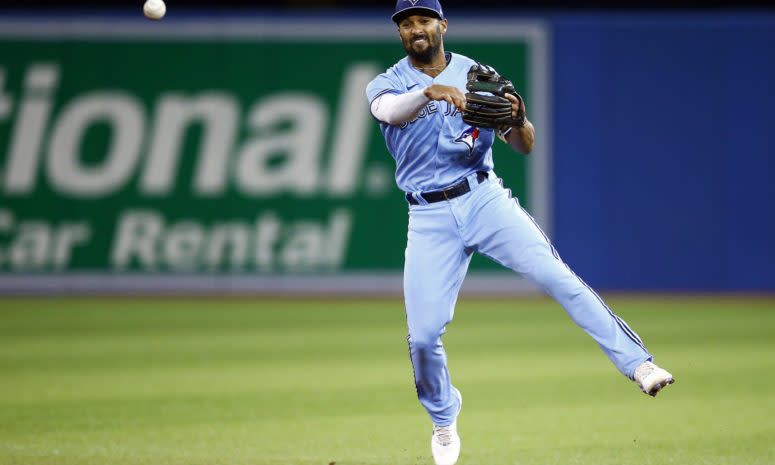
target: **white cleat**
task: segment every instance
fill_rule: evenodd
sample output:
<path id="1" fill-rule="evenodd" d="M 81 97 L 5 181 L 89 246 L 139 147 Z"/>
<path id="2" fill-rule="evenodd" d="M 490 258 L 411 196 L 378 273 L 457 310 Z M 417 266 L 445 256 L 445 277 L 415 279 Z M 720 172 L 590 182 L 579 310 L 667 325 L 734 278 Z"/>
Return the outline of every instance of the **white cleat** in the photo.
<path id="1" fill-rule="evenodd" d="M 643 392 L 653 397 L 664 387 L 675 382 L 672 374 L 649 361 L 645 361 L 635 369 L 634 379 Z"/>
<path id="2" fill-rule="evenodd" d="M 451 425 L 445 426 L 438 426 L 434 425 L 433 430 L 433 434 L 431 444 L 432 454 L 436 465 L 455 465 L 458 459 L 460 453 L 461 443 L 460 439 L 457 433 L 456 420 Z"/>
<path id="3" fill-rule="evenodd" d="M 460 438 L 457 432 L 457 417 L 449 426 L 433 426 L 433 433 L 431 443 L 432 454 L 436 465 L 455 465 L 459 457 L 461 446 Z M 459 391 L 455 390 L 460 402 L 460 406 L 462 409 L 462 397 Z"/>

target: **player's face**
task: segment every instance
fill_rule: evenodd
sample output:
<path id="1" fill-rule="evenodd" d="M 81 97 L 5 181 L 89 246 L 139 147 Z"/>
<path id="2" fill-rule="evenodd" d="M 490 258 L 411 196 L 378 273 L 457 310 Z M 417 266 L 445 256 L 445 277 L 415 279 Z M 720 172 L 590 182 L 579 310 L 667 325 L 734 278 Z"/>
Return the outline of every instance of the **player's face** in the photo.
<path id="1" fill-rule="evenodd" d="M 419 15 L 412 15 L 403 19 L 398 23 L 398 27 L 403 46 L 407 54 L 412 58 L 423 63 L 430 63 L 442 47 L 442 36 L 446 31 L 447 22 L 434 17 Z"/>

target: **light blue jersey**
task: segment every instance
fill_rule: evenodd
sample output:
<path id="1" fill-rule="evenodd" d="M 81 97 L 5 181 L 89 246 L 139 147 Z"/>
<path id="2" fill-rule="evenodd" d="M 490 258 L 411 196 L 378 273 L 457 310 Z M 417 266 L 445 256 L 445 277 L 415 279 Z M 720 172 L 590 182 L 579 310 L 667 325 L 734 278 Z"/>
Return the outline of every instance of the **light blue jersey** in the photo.
<path id="1" fill-rule="evenodd" d="M 492 146 L 495 135 L 494 130 L 484 129 L 477 130 L 462 121 L 460 111 L 444 101 L 430 101 L 413 120 L 399 125 L 390 125 L 380 121 L 380 128 L 385 138 L 387 147 L 396 162 L 396 181 L 400 189 L 406 192 L 432 191 L 442 189 L 477 171 L 489 171 L 493 169 Z M 366 91 L 370 104 L 377 98 L 387 93 L 400 94 L 419 90 L 434 84 L 438 84 L 457 87 L 465 93 L 466 76 L 468 71 L 475 61 L 460 54 L 448 53 L 449 64 L 435 79 L 414 68 L 406 57 L 378 76 L 369 84 Z"/>
<path id="2" fill-rule="evenodd" d="M 458 294 L 473 253 L 479 253 L 520 274 L 559 302 L 575 322 L 595 340 L 622 374 L 632 379 L 637 367 L 651 356 L 636 333 L 604 303 L 602 299 L 564 263 L 548 238 L 493 171 L 492 143 L 495 135 L 493 130 L 475 129 L 463 122 L 460 113 L 443 101 L 430 101 L 414 120 L 396 125 L 380 124 L 388 149 L 396 161 L 396 180 L 399 187 L 408 193 L 409 219 L 404 267 L 404 294 L 409 346 L 418 398 L 436 426 L 447 426 L 456 421 L 462 402 L 459 392 L 452 384 L 441 338 L 453 317 Z M 369 102 L 387 93 L 403 94 L 437 84 L 457 87 L 464 92 L 468 70 L 476 62 L 462 55 L 448 54 L 448 66 L 434 79 L 417 70 L 405 58 L 372 81 L 366 89 Z"/>

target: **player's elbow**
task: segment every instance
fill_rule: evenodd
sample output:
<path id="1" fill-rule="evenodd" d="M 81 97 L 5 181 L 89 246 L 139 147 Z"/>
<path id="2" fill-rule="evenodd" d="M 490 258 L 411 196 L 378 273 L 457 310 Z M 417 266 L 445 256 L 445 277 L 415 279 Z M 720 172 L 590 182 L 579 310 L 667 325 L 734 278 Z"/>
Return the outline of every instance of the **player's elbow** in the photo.
<path id="1" fill-rule="evenodd" d="M 389 125 L 398 125 L 405 122 L 406 121 L 401 118 L 397 116 L 391 115 L 387 117 L 386 117 L 384 121 L 386 123 Z"/>
<path id="2" fill-rule="evenodd" d="M 378 121 L 390 125 L 399 125 L 407 121 L 407 119 L 402 117 L 402 115 L 396 112 L 386 111 L 377 111 L 375 112 L 373 108 L 371 112 L 374 118 Z"/>
<path id="3" fill-rule="evenodd" d="M 534 139 L 531 137 L 518 137 L 509 144 L 512 148 L 512 149 L 521 154 L 526 155 L 530 154 L 534 147 Z"/>

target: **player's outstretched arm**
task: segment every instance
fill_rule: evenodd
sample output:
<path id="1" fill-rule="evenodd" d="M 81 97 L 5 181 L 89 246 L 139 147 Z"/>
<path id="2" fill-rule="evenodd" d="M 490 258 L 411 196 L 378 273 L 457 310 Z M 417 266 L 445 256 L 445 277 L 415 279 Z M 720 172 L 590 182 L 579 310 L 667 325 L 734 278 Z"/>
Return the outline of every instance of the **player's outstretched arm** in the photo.
<path id="1" fill-rule="evenodd" d="M 429 101 L 421 90 L 400 94 L 387 93 L 375 99 L 372 103 L 370 108 L 373 116 L 380 121 L 391 125 L 395 125 L 412 120 Z"/>
<path id="2" fill-rule="evenodd" d="M 430 100 L 443 100 L 462 110 L 465 108 L 465 96 L 458 88 L 436 84 L 423 89 L 407 93 L 399 94 L 387 93 L 375 99 L 371 105 L 372 115 L 378 120 L 391 125 L 399 124 L 414 119 Z"/>
<path id="3" fill-rule="evenodd" d="M 526 118 L 523 126 L 502 128 L 498 133 L 501 138 L 514 150 L 518 152 L 526 155 L 530 153 L 534 147 L 535 131 L 533 124 Z M 510 94 L 506 94 L 506 98 L 512 101 L 512 116 L 516 117 L 520 104 L 524 112 L 525 109 L 524 102 Z"/>

